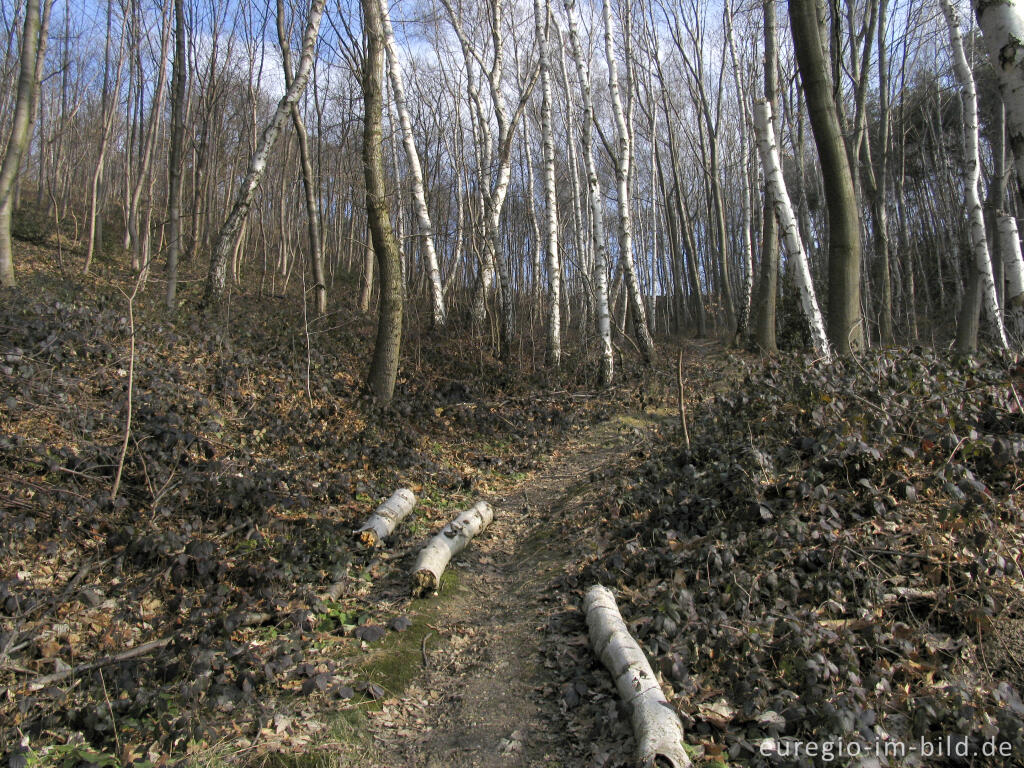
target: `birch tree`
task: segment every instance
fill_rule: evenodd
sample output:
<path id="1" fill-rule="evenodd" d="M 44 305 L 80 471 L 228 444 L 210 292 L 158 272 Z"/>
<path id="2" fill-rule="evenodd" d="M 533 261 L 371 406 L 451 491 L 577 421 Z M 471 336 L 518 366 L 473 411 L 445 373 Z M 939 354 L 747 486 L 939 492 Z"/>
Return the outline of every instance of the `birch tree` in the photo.
<path id="1" fill-rule="evenodd" d="M 772 209 L 770 198 L 766 191 L 763 200 L 762 212 L 761 257 L 758 285 L 758 295 L 755 307 L 754 340 L 757 347 L 767 353 L 777 352 L 776 331 L 776 314 L 779 262 L 779 252 L 777 222 Z M 778 74 L 777 25 L 775 0 L 763 0 L 762 7 L 764 26 L 764 98 L 774 115 L 778 89 Z M 773 133 L 778 134 L 775 121 L 773 122 Z"/>
<path id="2" fill-rule="evenodd" d="M 614 363 L 608 293 L 608 253 L 605 233 L 601 186 L 593 153 L 594 108 L 590 72 L 587 60 L 584 56 L 575 19 L 575 0 L 564 0 L 567 23 L 572 53 L 581 90 L 583 115 L 581 124 L 584 166 L 586 172 L 591 212 L 591 233 L 594 251 L 594 279 L 597 307 L 596 320 L 601 362 L 601 380 L 604 386 L 610 386 L 614 377 Z"/>
<path id="3" fill-rule="evenodd" d="M 996 76 L 1006 113 L 1007 135 L 1017 171 L 1018 186 L 1024 178 L 1024 8 L 1015 0 L 1000 2 L 989 0 L 974 0 L 973 6 Z M 1024 330 L 1021 316 L 1024 312 L 1024 263 L 1021 259 L 1020 239 L 1015 237 L 1016 223 L 1012 216 L 1001 210 L 1001 202 L 997 215 L 997 223 L 1005 266 L 1007 283 L 1004 303 L 1007 309 L 1007 319 L 1013 319 L 1013 329 L 1019 336 Z"/>
<path id="4" fill-rule="evenodd" d="M 1024 9 L 1017 0 L 973 0 L 973 8 L 984 38 L 989 57 L 995 71 L 1003 101 L 1006 107 L 1009 143 L 1014 157 L 1019 183 L 1024 177 Z"/>
<path id="5" fill-rule="evenodd" d="M 388 0 L 379 0 L 380 4 L 387 64 L 393 99 L 399 118 L 403 142 L 412 182 L 413 201 L 427 262 L 432 305 L 432 319 L 434 326 L 440 328 L 446 324 L 447 316 L 439 264 L 434 242 L 434 230 L 426 200 L 422 171 L 408 108 L 399 57 L 388 10 Z"/>
<path id="6" fill-rule="evenodd" d="M 552 122 L 552 102 L 550 63 L 550 13 L 547 0 L 534 0 L 534 7 L 537 41 L 540 51 L 539 61 L 542 98 L 541 114 L 544 194 L 545 202 L 545 245 L 549 286 L 548 297 L 548 345 L 547 352 L 549 364 L 556 367 L 561 363 L 561 318 L 560 314 L 561 292 L 561 268 L 559 252 L 557 197 L 555 186 L 554 145 Z"/>
<path id="7" fill-rule="evenodd" d="M 505 60 L 504 12 L 501 0 L 489 0 L 487 5 L 491 50 L 489 63 L 468 36 L 463 25 L 461 9 L 452 5 L 451 0 L 442 0 L 461 47 L 466 65 L 467 89 L 476 137 L 475 150 L 479 153 L 478 166 L 481 171 L 479 194 L 485 229 L 484 245 L 473 308 L 474 319 L 480 325 L 484 320 L 486 306 L 494 287 L 495 271 L 501 284 L 499 321 L 500 327 L 500 352 L 505 355 L 510 347 L 514 316 L 510 275 L 501 237 L 501 216 L 511 179 L 511 149 L 516 130 L 539 74 L 539 66 L 532 66 L 523 79 L 518 104 L 510 112 L 504 82 Z M 486 80 L 496 131 L 491 128 L 492 120 L 484 108 L 479 86 L 473 73 L 475 63 Z"/>
<path id="8" fill-rule="evenodd" d="M 310 252 L 310 259 L 314 282 L 315 303 L 318 315 L 325 315 L 327 311 L 327 289 L 321 240 L 319 207 L 316 201 L 316 185 L 309 148 L 308 134 L 296 100 L 290 104 L 289 113 L 297 136 L 307 219 L 307 230 Z M 289 40 L 285 27 L 285 15 L 284 0 L 277 0 L 277 31 L 286 89 L 291 88 L 294 78 Z"/>
<path id="9" fill-rule="evenodd" d="M 294 105 L 305 88 L 313 62 L 314 51 L 326 0 L 312 0 L 303 37 L 302 49 L 298 67 L 291 85 L 279 101 L 272 120 L 266 125 L 254 152 L 250 158 L 245 175 L 238 189 L 230 212 L 220 231 L 212 253 L 206 284 L 204 302 L 208 307 L 217 304 L 226 289 L 228 260 L 236 246 L 238 237 L 252 204 L 255 193 L 266 171 L 268 157 Z"/>
<path id="10" fill-rule="evenodd" d="M 774 134 L 770 103 L 760 100 L 755 106 L 755 128 L 761 160 L 764 168 L 766 188 L 785 243 L 796 286 L 800 293 L 802 309 L 810 331 L 815 352 L 827 362 L 831 360 L 832 352 L 816 298 L 808 262 L 799 233 L 797 222 L 785 183 Z"/>
<path id="11" fill-rule="evenodd" d="M 741 187 L 742 247 L 744 281 L 742 297 L 737 318 L 735 341 L 739 344 L 747 333 L 749 316 L 751 307 L 754 280 L 752 234 L 751 229 L 751 193 L 748 174 L 748 144 L 747 137 L 748 111 L 746 92 L 743 86 L 736 48 L 733 19 L 732 0 L 725 0 L 726 31 L 734 86 L 737 93 L 739 115 L 740 167 L 739 171 Z"/>
<path id="12" fill-rule="evenodd" d="M 614 161 L 618 199 L 619 237 L 619 250 L 626 278 L 629 306 L 633 321 L 634 328 L 645 362 L 651 365 L 655 358 L 655 347 L 649 330 L 646 311 L 633 257 L 631 200 L 629 187 L 633 145 L 633 134 L 627 119 L 620 94 L 617 61 L 614 50 L 614 30 L 610 4 L 610 0 L 603 0 L 605 50 L 608 68 L 608 79 L 615 129 L 616 154 Z"/>
<path id="13" fill-rule="evenodd" d="M 981 286 L 984 308 L 1000 346 L 1005 349 L 1008 345 L 999 308 L 991 261 L 986 238 L 984 215 L 978 187 L 980 176 L 980 160 L 978 144 L 978 107 L 975 83 L 964 50 L 957 13 L 950 0 L 939 0 L 947 24 L 955 72 L 962 88 L 964 131 L 964 172 L 965 202 L 968 214 L 970 242 L 974 260 L 974 268 Z M 960 338 L 961 352 L 973 351 L 968 347 L 974 346 L 970 339 Z"/>

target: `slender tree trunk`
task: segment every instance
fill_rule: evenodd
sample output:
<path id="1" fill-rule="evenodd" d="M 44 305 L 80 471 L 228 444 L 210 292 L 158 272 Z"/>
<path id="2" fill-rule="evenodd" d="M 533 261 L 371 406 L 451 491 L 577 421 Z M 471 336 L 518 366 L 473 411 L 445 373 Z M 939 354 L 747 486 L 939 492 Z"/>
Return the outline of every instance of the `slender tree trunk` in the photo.
<path id="1" fill-rule="evenodd" d="M 365 50 L 362 77 L 364 108 L 363 153 L 368 225 L 379 272 L 380 295 L 376 341 L 368 381 L 369 388 L 380 401 L 387 402 L 392 398 L 397 377 L 401 344 L 404 297 L 400 263 L 400 252 L 393 233 L 387 204 L 382 143 L 383 97 L 384 32 L 380 0 L 361 0 L 364 26 Z"/>
<path id="2" fill-rule="evenodd" d="M 541 119 L 543 163 L 543 176 L 545 203 L 545 248 L 547 255 L 547 267 L 549 287 L 548 296 L 548 318 L 547 359 L 551 366 L 558 367 L 561 360 L 561 271 L 558 236 L 557 195 L 555 185 L 555 171 L 554 144 L 552 124 L 552 104 L 550 62 L 549 8 L 546 1 L 534 0 L 534 9 L 537 40 L 540 48 L 540 73 L 542 96 Z"/>
<path id="3" fill-rule="evenodd" d="M 582 51 L 575 19 L 575 0 L 565 0 L 571 48 L 582 93 L 583 110 L 582 131 L 584 166 L 586 171 L 591 211 L 591 229 L 594 251 L 594 279 L 597 308 L 596 318 L 601 362 L 601 381 L 604 386 L 610 386 L 614 377 L 614 364 L 609 303 L 607 242 L 604 229 L 604 215 L 600 181 L 594 159 L 593 142 L 594 109 L 589 68 Z"/>
<path id="4" fill-rule="evenodd" d="M 892 286 L 888 218 L 886 203 L 887 197 L 890 119 L 888 65 L 885 36 L 888 0 L 879 0 L 877 30 L 879 101 L 879 141 L 877 170 L 869 171 L 873 175 L 872 216 L 874 227 L 874 274 L 875 292 L 877 296 L 877 317 L 880 343 L 885 347 L 894 344 L 893 325 Z M 870 147 L 866 136 L 864 147 Z"/>
<path id="5" fill-rule="evenodd" d="M 755 309 L 755 321 L 754 336 L 756 345 L 765 353 L 777 353 L 776 332 L 776 312 L 779 265 L 779 248 L 777 224 L 769 194 L 765 190 L 762 206 L 762 228 L 760 274 L 758 282 L 758 294 Z M 778 61 L 775 0 L 762 0 L 765 31 L 764 79 L 765 97 L 774 114 L 778 88 L 777 81 Z M 777 126 L 773 125 L 773 133 L 778 133 Z"/>
<path id="6" fill-rule="evenodd" d="M 140 210 L 144 190 L 150 181 L 151 176 L 150 172 L 163 110 L 167 63 L 170 39 L 169 6 L 165 5 L 162 12 L 162 17 L 165 22 L 161 42 L 161 50 L 157 81 L 144 138 L 142 142 L 138 172 L 129 196 L 128 224 L 126 236 L 132 249 L 132 268 L 143 275 L 148 274 L 150 231 L 145 224 L 149 219 L 152 206 L 151 199 L 147 201 L 148 212 L 144 214 Z M 139 130 L 142 131 L 142 111 L 140 107 L 139 114 Z M 140 218 L 146 220 L 140 223 Z"/>
<path id="7" fill-rule="evenodd" d="M 445 325 L 447 317 L 438 259 L 435 247 L 433 226 L 427 205 L 421 166 L 406 101 L 405 90 L 397 48 L 389 16 L 387 0 L 380 0 L 389 77 L 402 132 L 404 146 L 412 182 L 413 199 L 424 250 L 427 260 L 432 303 L 432 320 L 435 327 L 440 328 Z"/>
<path id="8" fill-rule="evenodd" d="M 617 153 L 615 164 L 618 198 L 619 222 L 619 247 L 626 278 L 629 302 L 634 328 L 645 362 L 650 365 L 656 357 L 654 344 L 648 326 L 645 307 L 635 266 L 632 250 L 632 220 L 629 184 L 632 153 L 632 135 L 621 100 L 613 41 L 613 29 L 610 0 L 603 0 L 605 49 L 608 66 L 609 87 L 614 117 Z"/>
<path id="9" fill-rule="evenodd" d="M 977 95 L 973 76 L 964 51 L 957 14 L 950 0 L 939 0 L 946 19 L 957 77 L 960 81 L 964 103 L 964 177 L 966 204 L 969 218 L 971 246 L 974 258 L 974 270 L 978 276 L 984 308 L 1000 346 L 1005 349 L 1008 344 L 999 308 L 992 268 L 986 237 L 983 208 L 979 194 L 980 162 L 978 143 L 978 112 Z M 958 346 L 962 352 L 968 352 L 977 345 L 962 338 L 958 332 Z"/>
<path id="10" fill-rule="evenodd" d="M 1015 346 L 1020 348 L 1024 340 L 1024 260 L 1022 256 L 1020 239 L 1015 217 L 1001 210 L 996 213 L 997 230 L 1005 268 L 1005 293 L 1004 302 L 1007 331 L 1012 333 Z"/>
<path id="11" fill-rule="evenodd" d="M 182 172 L 185 125 L 185 109 L 187 82 L 186 35 L 184 0 L 174 0 L 175 26 L 175 53 L 172 67 L 171 102 L 171 128 L 168 167 L 168 203 L 169 237 L 167 263 L 166 305 L 171 312 L 177 308 L 177 296 L 178 266 L 181 249 L 181 205 L 183 176 Z"/>
<path id="12" fill-rule="evenodd" d="M 829 283 L 828 322 L 829 338 L 838 353 L 845 355 L 863 347 L 863 328 L 860 305 L 860 280 L 861 256 L 860 221 L 852 174 L 839 122 L 836 104 L 827 72 L 818 18 L 816 0 L 790 0 L 789 9 L 795 52 L 823 176 L 829 226 Z"/>
<path id="13" fill-rule="evenodd" d="M 791 202 L 785 184 L 773 130 L 770 105 L 762 100 L 755 107 L 755 126 L 762 163 L 764 167 L 767 189 L 786 244 L 795 284 L 800 292 L 802 308 L 810 330 L 815 352 L 827 362 L 831 360 L 831 350 L 816 298 L 810 271 L 799 233 Z"/>
<path id="14" fill-rule="evenodd" d="M 0 286 L 15 287 L 11 230 L 11 222 L 14 205 L 14 189 L 23 155 L 30 141 L 34 121 L 44 59 L 52 0 L 37 0 L 27 0 L 21 43 L 19 76 L 11 130 L 0 171 Z"/>
<path id="15" fill-rule="evenodd" d="M 303 38 L 303 46 L 297 71 L 294 79 L 279 102 L 272 120 L 265 128 L 255 151 L 249 161 L 245 176 L 236 193 L 233 206 L 219 234 L 212 253 L 205 291 L 204 302 L 208 309 L 218 304 L 226 288 L 228 262 L 259 185 L 265 173 L 270 152 L 290 114 L 291 108 L 297 101 L 306 85 L 312 64 L 315 46 L 326 0 L 312 0 L 311 6 Z"/>
<path id="16" fill-rule="evenodd" d="M 742 344 L 747 336 L 753 289 L 753 253 L 751 223 L 751 193 L 749 187 L 748 164 L 749 166 L 747 128 L 749 118 L 746 93 L 741 82 L 740 70 L 736 52 L 733 25 L 732 0 L 725 0 L 725 8 L 727 28 L 727 37 L 734 83 L 737 93 L 739 111 L 740 143 L 740 178 L 741 184 L 742 248 L 744 273 L 743 294 L 737 315 L 734 343 Z"/>
<path id="17" fill-rule="evenodd" d="M 327 313 L 327 291 L 323 252 L 321 245 L 319 207 L 316 201 L 316 180 L 313 171 L 308 142 L 308 134 L 296 101 L 290 105 L 290 115 L 297 135 L 302 173 L 306 212 L 311 265 L 313 274 L 316 311 L 321 316 Z M 290 89 L 294 80 L 289 40 L 285 29 L 285 13 L 284 0 L 277 0 L 277 25 L 278 39 L 281 50 L 286 90 Z"/>

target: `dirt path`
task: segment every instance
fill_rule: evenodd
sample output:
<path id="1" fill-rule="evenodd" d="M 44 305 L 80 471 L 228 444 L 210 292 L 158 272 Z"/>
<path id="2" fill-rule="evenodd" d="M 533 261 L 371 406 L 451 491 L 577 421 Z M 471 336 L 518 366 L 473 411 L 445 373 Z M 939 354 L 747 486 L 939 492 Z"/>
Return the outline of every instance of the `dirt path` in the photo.
<path id="1" fill-rule="evenodd" d="M 568 560 L 573 532 L 567 521 L 585 505 L 593 484 L 587 482 L 590 474 L 621 461 L 648 440 L 648 422 L 620 418 L 590 428 L 554 454 L 545 469 L 491 501 L 495 508 L 495 522 L 456 563 L 457 580 L 440 599 L 442 603 L 421 648 L 422 673 L 394 700 L 370 717 L 373 740 L 372 755 L 361 755 L 361 765 L 426 767 L 564 766 L 572 746 L 561 722 L 560 701 L 550 673 L 544 666 L 544 627 L 559 600 L 559 576 Z"/>

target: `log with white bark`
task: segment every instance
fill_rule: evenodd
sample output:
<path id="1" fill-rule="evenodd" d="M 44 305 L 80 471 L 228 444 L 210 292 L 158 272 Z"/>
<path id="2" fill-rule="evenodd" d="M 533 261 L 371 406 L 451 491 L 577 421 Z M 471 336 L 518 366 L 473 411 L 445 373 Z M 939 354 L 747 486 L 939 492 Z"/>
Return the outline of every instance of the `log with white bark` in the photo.
<path id="1" fill-rule="evenodd" d="M 591 647 L 613 676 L 617 690 L 623 701 L 631 706 L 633 731 L 638 745 L 638 764 L 645 767 L 667 762 L 674 768 L 690 766 L 691 762 L 683 746 L 683 728 L 678 716 L 667 700 L 646 656 L 628 630 L 619 612 L 612 591 L 600 585 L 594 585 L 587 592 L 583 600 Z"/>
<path id="2" fill-rule="evenodd" d="M 413 569 L 413 595 L 423 595 L 437 590 L 443 573 L 451 559 L 465 548 L 471 540 L 489 525 L 493 519 L 493 509 L 487 502 L 479 501 L 446 525 L 421 551 Z"/>
<path id="3" fill-rule="evenodd" d="M 827 362 L 832 359 L 832 351 L 826 335 L 823 319 L 817 301 L 806 255 L 800 235 L 791 201 L 785 183 L 775 137 L 770 103 L 760 99 L 755 105 L 754 124 L 759 151 L 764 169 L 767 192 L 780 226 L 791 264 L 794 268 L 794 278 L 801 296 L 801 304 L 810 329 L 815 352 Z"/>
<path id="4" fill-rule="evenodd" d="M 370 547 L 376 546 L 393 533 L 396 526 L 409 514 L 416 504 L 416 497 L 411 490 L 403 488 L 396 491 L 391 497 L 381 504 L 357 532 L 362 543 Z"/>
<path id="5" fill-rule="evenodd" d="M 980 174 L 980 160 L 978 142 L 978 101 L 974 78 L 964 50 L 958 15 L 950 0 L 939 0 L 947 25 L 955 72 L 960 83 L 963 95 L 964 139 L 964 170 L 965 202 L 968 210 L 971 247 L 978 276 L 981 283 L 984 307 L 1000 346 L 1005 349 L 1008 344 L 999 308 L 992 266 L 987 244 L 983 211 L 978 189 Z"/>

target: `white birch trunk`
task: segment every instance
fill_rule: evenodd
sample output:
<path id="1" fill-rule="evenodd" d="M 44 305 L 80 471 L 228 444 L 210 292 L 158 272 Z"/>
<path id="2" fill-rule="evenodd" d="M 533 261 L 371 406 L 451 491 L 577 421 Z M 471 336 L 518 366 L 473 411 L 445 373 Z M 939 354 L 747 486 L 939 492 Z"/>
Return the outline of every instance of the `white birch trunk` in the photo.
<path id="1" fill-rule="evenodd" d="M 633 731 L 638 745 L 638 764 L 646 767 L 667 762 L 674 768 L 690 766 L 691 762 L 683 746 L 683 728 L 678 716 L 667 700 L 648 660 L 623 621 L 612 592 L 602 585 L 593 585 L 583 598 L 591 648 L 612 675 L 621 699 L 632 708 Z"/>
<path id="2" fill-rule="evenodd" d="M 542 313 L 543 309 L 542 295 L 542 264 L 543 238 L 537 216 L 535 202 L 535 187 L 534 168 L 530 138 L 528 130 L 524 143 L 527 177 L 526 184 L 528 192 L 528 199 L 527 210 L 532 232 L 531 253 L 531 263 L 534 280 L 534 291 L 533 302 L 536 308 L 530 312 Z"/>
<path id="3" fill-rule="evenodd" d="M 397 525 L 411 512 L 416 503 L 416 497 L 411 490 L 403 488 L 396 491 L 391 497 L 381 504 L 362 526 L 356 532 L 359 536 L 362 543 L 370 547 L 375 547 L 392 534 Z"/>
<path id="4" fill-rule="evenodd" d="M 270 153 L 294 105 L 304 90 L 311 71 L 318 32 L 326 0 L 313 0 L 304 32 L 301 55 L 294 79 L 277 106 L 274 116 L 265 128 L 255 152 L 250 158 L 245 176 L 236 194 L 230 214 L 221 229 L 214 247 L 207 279 L 205 303 L 210 304 L 222 295 L 226 287 L 228 261 L 265 171 Z"/>
<path id="5" fill-rule="evenodd" d="M 1024 263 L 1016 219 L 1002 210 L 996 213 L 998 235 L 1005 273 L 1005 319 L 1008 331 L 1012 331 L 1015 338 L 1013 340 L 1018 347 L 1024 342 Z"/>
<path id="6" fill-rule="evenodd" d="M 388 0 L 380 0 L 383 18 L 384 40 L 393 98 L 398 114 L 403 137 L 403 141 L 412 179 L 414 206 L 428 264 L 434 326 L 440 328 L 446 324 L 446 311 L 438 259 L 435 247 L 432 223 L 426 201 L 422 171 L 406 101 L 405 90 L 393 31 L 389 15 Z"/>
<path id="7" fill-rule="evenodd" d="M 564 0 L 572 52 L 582 92 L 583 108 L 582 132 L 584 164 L 587 176 L 591 214 L 591 225 L 594 249 L 594 276 L 597 310 L 597 333 L 601 349 L 601 381 L 606 386 L 611 385 L 614 377 L 614 362 L 609 305 L 608 274 L 608 254 L 604 226 L 604 217 L 600 182 L 593 155 L 593 133 L 594 111 L 589 68 L 583 56 L 574 15 L 575 11 L 574 0 Z"/>
<path id="8" fill-rule="evenodd" d="M 785 183 L 774 134 L 770 103 L 762 100 L 756 103 L 754 121 L 759 151 L 764 169 L 766 186 L 794 271 L 794 279 L 801 296 L 801 305 L 809 326 L 815 352 L 828 363 L 832 358 L 832 352 L 826 334 L 823 320 L 816 297 L 807 259 L 800 236 L 797 221 Z"/>
<path id="9" fill-rule="evenodd" d="M 421 596 L 436 591 L 439 587 L 442 574 L 452 558 L 463 550 L 469 542 L 492 522 L 494 513 L 491 505 L 481 500 L 449 522 L 421 551 L 413 568 L 413 596 Z"/>
<path id="10" fill-rule="evenodd" d="M 964 50 L 957 13 L 950 0 L 939 0 L 947 24 L 955 71 L 963 91 L 964 111 L 964 177 L 966 205 L 968 210 L 970 238 L 976 269 L 981 283 L 983 304 L 1001 348 L 1007 348 L 1008 344 L 998 302 L 992 266 L 986 239 L 983 209 L 978 189 L 980 173 L 980 162 L 978 144 L 978 108 L 975 84 Z"/>
<path id="11" fill-rule="evenodd" d="M 545 221 L 545 245 L 549 285 L 548 300 L 548 363 L 558 368 L 561 358 L 561 318 L 560 313 L 561 291 L 560 279 L 561 275 L 558 235 L 557 196 L 555 185 L 553 128 L 552 124 L 552 101 L 550 63 L 549 8 L 546 0 L 534 0 L 534 8 L 537 39 L 540 50 L 540 74 L 542 94 L 541 126 L 542 130 L 543 176 L 546 212 Z"/>
<path id="12" fill-rule="evenodd" d="M 613 27 L 609 0 L 603 0 L 603 13 L 605 29 L 605 49 L 608 65 L 608 75 L 618 155 L 615 165 L 618 196 L 620 254 L 623 261 L 636 335 L 646 363 L 654 361 L 655 351 L 648 324 L 645 307 L 635 267 L 632 250 L 632 222 L 629 187 L 632 153 L 632 136 L 620 95 L 617 66 L 613 42 Z"/>
<path id="13" fill-rule="evenodd" d="M 737 325 L 737 337 L 747 336 L 752 299 L 754 279 L 753 270 L 753 253 L 751 224 L 752 196 L 749 174 L 749 147 L 747 137 L 747 128 L 749 121 L 749 112 L 747 104 L 747 93 L 742 83 L 736 50 L 731 0 L 725 0 L 728 43 L 734 84 L 739 102 L 740 120 L 741 182 L 743 234 L 744 290 Z"/>
<path id="14" fill-rule="evenodd" d="M 1008 135 L 1014 158 L 1018 179 L 1024 179 L 1024 8 L 1014 0 L 973 0 L 972 4 L 995 72 L 1006 111 Z"/>

